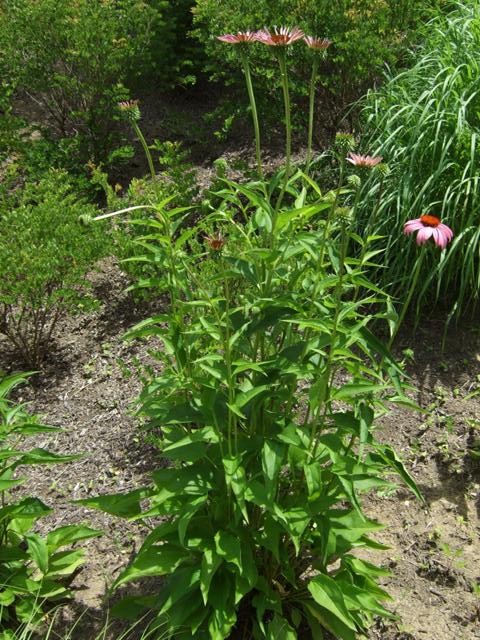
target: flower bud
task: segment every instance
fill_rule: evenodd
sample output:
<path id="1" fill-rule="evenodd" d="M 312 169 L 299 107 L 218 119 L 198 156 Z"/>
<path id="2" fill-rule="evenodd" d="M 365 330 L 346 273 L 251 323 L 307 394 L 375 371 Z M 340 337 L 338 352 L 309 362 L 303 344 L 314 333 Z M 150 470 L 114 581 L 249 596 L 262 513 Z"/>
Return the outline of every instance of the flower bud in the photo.
<path id="1" fill-rule="evenodd" d="M 375 170 L 379 172 L 381 175 L 385 177 L 389 175 L 391 171 L 389 165 L 385 163 L 379 163 L 375 168 Z"/>
<path id="2" fill-rule="evenodd" d="M 337 132 L 335 138 L 335 145 L 338 150 L 343 152 L 347 152 L 355 148 L 355 139 L 352 133 L 345 132 Z"/>
<path id="3" fill-rule="evenodd" d="M 343 224 L 347 224 L 351 222 L 352 220 L 352 216 L 353 210 L 349 207 L 337 207 L 335 210 L 335 215 Z"/>
<path id="4" fill-rule="evenodd" d="M 129 100 L 118 103 L 118 106 L 124 117 L 127 121 L 132 122 L 138 122 L 141 117 L 138 100 Z"/>
<path id="5" fill-rule="evenodd" d="M 360 177 L 356 174 L 353 174 L 347 177 L 347 184 L 353 188 L 354 190 L 358 190 L 361 186 L 362 182 Z"/>

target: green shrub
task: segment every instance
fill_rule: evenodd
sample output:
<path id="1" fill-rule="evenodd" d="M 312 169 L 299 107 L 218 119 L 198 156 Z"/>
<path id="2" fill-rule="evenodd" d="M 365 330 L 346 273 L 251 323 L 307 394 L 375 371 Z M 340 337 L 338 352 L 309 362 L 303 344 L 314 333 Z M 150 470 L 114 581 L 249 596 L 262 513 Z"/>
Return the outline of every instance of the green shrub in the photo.
<path id="1" fill-rule="evenodd" d="M 478 168 L 480 160 L 479 142 L 480 126 L 480 2 L 458 3 L 449 18 L 437 18 L 428 25 L 426 43 L 412 52 L 411 67 L 398 75 L 389 75 L 383 87 L 368 94 L 363 105 L 363 143 L 366 151 L 382 155 L 392 171 L 385 178 L 382 191 L 366 182 L 361 195 L 359 213 L 359 233 L 370 219 L 373 234 L 385 236 L 385 269 L 381 272 L 383 285 L 403 300 L 407 295 L 416 263 L 426 253 L 401 235 L 403 223 L 427 213 L 437 216 L 452 228 L 455 236 L 450 246 L 439 256 L 437 251 L 431 252 L 423 258 L 420 286 L 415 293 L 418 317 L 430 308 L 434 299 L 449 303 L 452 313 L 461 313 L 469 304 L 478 300 L 480 289 L 480 208 Z"/>
<path id="2" fill-rule="evenodd" d="M 18 351 L 29 365 L 37 367 L 45 354 L 58 321 L 66 313 L 84 308 L 92 301 L 85 293 L 84 276 L 111 247 L 110 237 L 99 227 L 89 234 L 77 221 L 81 215 L 95 215 L 96 208 L 80 200 L 73 191 L 71 182 L 66 173 L 53 170 L 38 183 L 30 183 L 10 195 L 4 203 L 5 209 L 0 212 L 0 271 L 2 275 L 0 282 L 0 331 Z"/>
<path id="3" fill-rule="evenodd" d="M 2 76 L 14 84 L 41 107 L 48 122 L 50 131 L 58 137 L 71 139 L 74 143 L 75 156 L 82 160 L 106 160 L 116 144 L 115 117 L 117 102 L 128 97 L 125 86 L 135 82 L 144 67 L 151 63 L 150 44 L 155 30 L 160 24 L 160 13 L 141 0 L 40 0 L 4 0 L 0 14 L 0 69 Z M 160 10 L 166 3 L 156 3 Z"/>
<path id="4" fill-rule="evenodd" d="M 101 535 L 101 532 L 79 525 L 70 525 L 52 530 L 44 538 L 33 530 L 36 520 L 52 513 L 52 509 L 35 497 L 22 497 L 17 489 L 11 495 L 11 489 L 18 487 L 26 480 L 17 476 L 18 469 L 24 465 L 57 464 L 74 460 L 77 456 L 58 455 L 41 448 L 25 449 L 28 438 L 51 432 L 57 433 L 60 429 L 43 425 L 36 417 L 27 413 L 24 406 L 8 401 L 8 394 L 18 385 L 24 382 L 29 374 L 18 374 L 0 378 L 0 626 L 0 638 L 16 638 L 13 632 L 21 623 L 27 629 L 41 621 L 48 609 L 69 597 L 68 581 L 83 562 L 84 550 L 68 548 L 73 544 L 81 540 Z M 6 629 L 12 629 L 9 635 Z"/>

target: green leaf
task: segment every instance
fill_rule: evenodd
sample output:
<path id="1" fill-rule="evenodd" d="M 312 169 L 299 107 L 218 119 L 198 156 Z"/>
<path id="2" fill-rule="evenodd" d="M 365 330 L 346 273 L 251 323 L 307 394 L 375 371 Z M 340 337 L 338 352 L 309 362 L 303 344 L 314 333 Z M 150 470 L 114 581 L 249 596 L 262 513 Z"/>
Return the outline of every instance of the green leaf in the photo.
<path id="1" fill-rule="evenodd" d="M 18 385 L 26 382 L 29 377 L 38 372 L 30 371 L 32 372 L 20 373 L 11 375 L 4 378 L 0 383 L 0 398 L 6 398 L 12 389 L 13 390 Z"/>
<path id="2" fill-rule="evenodd" d="M 206 549 L 202 557 L 200 579 L 200 587 L 205 606 L 207 605 L 208 599 L 208 595 L 211 582 L 215 573 L 223 562 L 222 557 L 217 554 L 213 549 Z"/>
<path id="3" fill-rule="evenodd" d="M 397 472 L 404 482 L 421 502 L 425 503 L 425 500 L 419 490 L 415 482 L 408 472 L 405 468 L 402 461 L 391 447 L 387 445 L 381 445 L 376 445 L 376 450 L 379 454 L 381 459 L 387 463 L 393 470 Z"/>
<path id="4" fill-rule="evenodd" d="M 358 395 L 377 394 L 381 391 L 388 389 L 388 385 L 382 384 L 376 384 L 364 382 L 365 383 L 348 383 L 339 388 L 334 390 L 331 397 L 336 400 L 349 400 L 353 397 Z"/>
<path id="5" fill-rule="evenodd" d="M 50 577 L 59 575 L 66 576 L 71 575 L 84 561 L 85 550 L 79 550 L 67 551 L 56 553 L 50 556 L 49 569 L 47 575 Z"/>
<path id="6" fill-rule="evenodd" d="M 17 461 L 16 465 L 31 464 L 51 464 L 64 462 L 68 462 L 82 458 L 82 455 L 65 455 L 55 454 L 41 448 L 37 448 L 32 450 L 31 450 Z"/>
<path id="7" fill-rule="evenodd" d="M 152 545 L 140 552 L 131 564 L 113 583 L 112 589 L 116 589 L 123 584 L 130 581 L 145 577 L 160 576 L 171 573 L 184 562 L 191 557 L 184 549 L 168 544 Z"/>
<path id="8" fill-rule="evenodd" d="M 246 475 L 244 467 L 242 465 L 242 460 L 240 456 L 228 457 L 223 458 L 223 463 L 225 471 L 225 477 L 227 486 L 231 488 L 235 496 L 242 513 L 247 523 L 249 522 L 249 517 L 245 501 L 246 479 Z"/>
<path id="9" fill-rule="evenodd" d="M 200 577 L 200 571 L 198 568 L 190 567 L 177 569 L 169 578 L 167 590 L 168 596 L 160 611 L 160 615 L 168 612 L 171 607 L 188 594 L 190 594 L 194 589 L 198 590 Z"/>
<path id="10" fill-rule="evenodd" d="M 347 608 L 340 588 L 337 584 L 334 579 L 324 574 L 319 574 L 309 582 L 308 589 L 317 604 L 331 612 L 337 618 L 347 627 L 356 632 L 356 625 Z"/>
<path id="11" fill-rule="evenodd" d="M 190 501 L 182 511 L 177 521 L 178 533 L 180 544 L 183 545 L 185 544 L 185 538 L 189 522 L 199 509 L 200 509 L 204 506 L 208 499 L 208 495 L 202 495 Z"/>
<path id="12" fill-rule="evenodd" d="M 267 499 L 271 500 L 275 500 L 277 492 L 278 477 L 282 466 L 285 454 L 285 446 L 282 444 L 275 441 L 266 440 L 262 449 L 262 468 L 265 480 L 265 486 L 267 494 Z"/>
<path id="13" fill-rule="evenodd" d="M 46 540 L 48 546 L 51 550 L 83 540 L 104 535 L 102 531 L 93 529 L 83 525 L 68 525 L 63 527 L 62 527 L 48 533 Z"/>
<path id="14" fill-rule="evenodd" d="M 21 479 L 7 480 L 0 479 L 0 492 L 6 491 L 7 490 L 13 487 L 23 483 L 25 480 L 25 478 L 19 478 Z"/>
<path id="15" fill-rule="evenodd" d="M 24 535 L 27 542 L 28 550 L 30 556 L 37 566 L 40 571 L 45 575 L 48 571 L 49 561 L 49 557 L 48 548 L 45 540 L 35 533 L 31 532 Z"/>
<path id="16" fill-rule="evenodd" d="M 272 219 L 269 213 L 263 208 L 258 208 L 255 213 L 254 218 L 256 225 L 260 228 L 265 229 L 267 233 L 271 233 L 273 228 Z"/>
<path id="17" fill-rule="evenodd" d="M 239 538 L 228 532 L 224 531 L 218 531 L 214 537 L 217 554 L 227 562 L 235 565 L 242 574 L 241 555 L 241 544 Z"/>
<path id="18" fill-rule="evenodd" d="M 327 609 L 319 605 L 315 602 L 306 602 L 303 606 L 308 617 L 311 628 L 314 628 L 313 621 L 315 620 L 319 622 L 321 626 L 331 632 L 336 639 L 343 640 L 357 640 L 357 634 L 349 627 Z M 319 638 L 323 638 L 321 634 Z"/>
<path id="19" fill-rule="evenodd" d="M 212 427 L 203 427 L 193 431 L 184 437 L 163 449 L 163 454 L 171 460 L 181 460 L 187 462 L 194 462 L 204 457 L 206 453 L 208 444 L 218 442 L 218 437 L 215 431 Z"/>
<path id="20" fill-rule="evenodd" d="M 91 498 L 73 501 L 76 504 L 82 504 L 90 508 L 97 509 L 118 517 L 128 518 L 132 518 L 142 513 L 140 501 L 149 497 L 152 493 L 152 489 L 143 488 L 132 491 L 126 494 L 108 494 Z"/>
<path id="21" fill-rule="evenodd" d="M 294 629 L 290 625 L 286 619 L 279 615 L 280 614 L 275 613 L 273 619 L 268 626 L 267 640 L 297 640 L 297 635 Z"/>

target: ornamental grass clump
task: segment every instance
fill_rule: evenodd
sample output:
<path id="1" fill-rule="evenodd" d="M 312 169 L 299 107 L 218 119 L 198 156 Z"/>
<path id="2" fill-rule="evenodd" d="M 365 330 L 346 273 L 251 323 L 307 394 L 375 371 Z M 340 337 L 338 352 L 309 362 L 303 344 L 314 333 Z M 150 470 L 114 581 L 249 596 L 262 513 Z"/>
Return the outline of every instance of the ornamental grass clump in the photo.
<path id="1" fill-rule="evenodd" d="M 394 492 L 399 479 L 421 500 L 420 492 L 393 448 L 376 438 L 376 421 L 395 403 L 411 407 L 402 370 L 372 328 L 391 317 L 387 295 L 364 275 L 378 251 L 352 229 L 358 209 L 358 180 L 349 180 L 345 144 L 330 159 L 338 174 L 337 187 L 325 193 L 308 174 L 288 165 L 269 179 L 238 183 L 226 179 L 210 200 L 217 203 L 200 220 L 194 207 L 168 209 L 168 201 L 145 205 L 145 237 L 139 241 L 139 259 L 157 267 L 156 292 L 169 296 L 162 314 L 145 320 L 130 330 L 128 338 L 153 339 L 151 353 L 158 365 L 150 369 L 139 399 L 139 415 L 143 416 L 164 460 L 145 486 L 128 493 L 90 497 L 80 503 L 144 524 L 151 530 L 137 554 L 114 582 L 113 589 L 144 577 L 164 577 L 164 581 L 149 595 L 127 598 L 116 608 L 121 615 L 134 617 L 150 610 L 156 623 L 165 623 L 172 637 L 218 640 L 229 638 L 280 639 L 323 638 L 325 630 L 340 640 L 354 640 L 366 631 L 376 616 L 395 618 L 383 603 L 391 598 L 378 582 L 390 572 L 358 555 L 359 550 L 378 552 L 387 548 L 376 538 L 383 525 L 364 514 L 363 499 L 371 491 Z M 352 168 L 382 181 L 377 161 Z M 288 38 L 297 31 L 280 29 L 267 33 Z"/>
<path id="2" fill-rule="evenodd" d="M 389 73 L 381 87 L 370 92 L 363 102 L 361 116 L 365 142 L 371 150 L 387 157 L 391 172 L 385 177 L 380 205 L 373 229 L 375 235 L 383 236 L 384 266 L 381 275 L 381 285 L 401 301 L 409 294 L 416 261 L 423 259 L 420 283 L 415 292 L 413 309 L 417 320 L 434 308 L 436 302 L 458 317 L 478 304 L 480 292 L 480 220 L 479 179 L 480 91 L 478 61 L 480 46 L 480 3 L 476 2 L 455 3 L 455 9 L 446 18 L 439 16 L 429 23 L 425 43 L 411 52 L 412 66 L 397 74 Z M 402 225 L 406 218 L 419 220 L 427 212 L 432 212 L 455 230 L 455 235 L 446 253 L 429 251 L 425 259 L 412 242 L 406 246 L 401 234 L 391 232 Z M 357 233 L 362 233 L 378 198 L 378 182 L 364 182 L 357 220 Z"/>

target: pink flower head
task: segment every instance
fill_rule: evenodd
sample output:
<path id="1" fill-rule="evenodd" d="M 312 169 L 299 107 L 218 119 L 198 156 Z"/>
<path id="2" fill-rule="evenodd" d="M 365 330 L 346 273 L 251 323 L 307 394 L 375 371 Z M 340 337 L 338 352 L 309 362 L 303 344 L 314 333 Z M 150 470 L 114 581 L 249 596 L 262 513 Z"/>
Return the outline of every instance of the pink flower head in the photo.
<path id="1" fill-rule="evenodd" d="M 423 245 L 431 236 L 436 244 L 443 250 L 453 237 L 453 232 L 447 225 L 443 224 L 438 217 L 431 215 L 422 215 L 420 218 L 407 221 L 404 226 L 404 233 L 409 234 L 415 231 L 418 231 L 416 239 L 417 245 Z"/>
<path id="2" fill-rule="evenodd" d="M 303 38 L 305 34 L 300 28 L 296 27 L 291 29 L 287 27 L 281 27 L 279 28 L 275 27 L 273 32 L 267 29 L 261 30 L 256 33 L 256 40 L 264 44 L 271 46 L 287 46 Z"/>
<path id="3" fill-rule="evenodd" d="M 231 44 L 239 44 L 253 42 L 257 40 L 255 32 L 248 31 L 244 32 L 240 31 L 235 34 L 228 34 L 217 36 L 217 40 Z"/>
<path id="4" fill-rule="evenodd" d="M 382 162 L 383 158 L 384 157 L 376 156 L 363 155 L 350 152 L 346 160 L 355 166 L 360 167 L 372 168 Z"/>
<path id="5" fill-rule="evenodd" d="M 326 38 L 320 38 L 313 36 L 305 36 L 304 41 L 309 48 L 316 50 L 326 50 L 332 43 L 332 41 Z"/>

